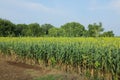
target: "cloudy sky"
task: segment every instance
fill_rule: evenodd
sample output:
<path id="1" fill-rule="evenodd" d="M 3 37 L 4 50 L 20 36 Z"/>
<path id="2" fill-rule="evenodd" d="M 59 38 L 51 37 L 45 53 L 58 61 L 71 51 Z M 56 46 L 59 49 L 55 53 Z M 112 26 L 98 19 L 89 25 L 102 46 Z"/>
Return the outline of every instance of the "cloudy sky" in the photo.
<path id="1" fill-rule="evenodd" d="M 19 23 L 25 23 L 27 24 L 36 22 L 40 24 L 49 23 L 57 27 L 61 27 L 59 26 L 62 25 L 68 22 L 72 22 L 73 21 L 78 22 L 82 24 L 87 28 L 88 24 L 92 24 L 96 22 L 97 23 L 102 22 L 104 27 L 105 31 L 112 30 L 113 30 L 116 35 L 120 35 L 120 0 L 0 0 L 0 18 L 8 19 L 14 23 L 18 24 Z"/>

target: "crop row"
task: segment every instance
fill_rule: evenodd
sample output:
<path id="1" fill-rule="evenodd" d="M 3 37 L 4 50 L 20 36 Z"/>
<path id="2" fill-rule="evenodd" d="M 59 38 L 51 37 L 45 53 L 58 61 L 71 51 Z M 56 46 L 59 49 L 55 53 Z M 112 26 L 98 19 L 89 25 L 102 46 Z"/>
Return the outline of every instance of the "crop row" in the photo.
<path id="1" fill-rule="evenodd" d="M 39 63 L 39 61 L 41 61 L 47 66 L 51 66 L 49 65 L 55 66 L 57 65 L 62 66 L 66 65 L 66 71 L 68 71 L 70 69 L 75 69 L 77 73 L 81 72 L 88 73 L 91 77 L 92 75 L 103 76 L 107 73 L 111 79 L 119 79 L 120 75 L 120 38 L 5 38 L 1 37 L 0 40 L 0 53 L 2 53 L 6 55 L 12 55 L 13 53 L 19 57 L 19 58 L 26 59 L 26 58 L 35 60 L 35 62 Z"/>

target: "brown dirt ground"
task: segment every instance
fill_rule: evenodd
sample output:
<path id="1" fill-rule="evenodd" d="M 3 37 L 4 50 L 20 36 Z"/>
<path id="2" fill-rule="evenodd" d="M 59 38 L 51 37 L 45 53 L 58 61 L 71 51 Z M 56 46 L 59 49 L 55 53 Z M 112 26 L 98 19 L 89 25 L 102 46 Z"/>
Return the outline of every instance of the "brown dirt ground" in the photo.
<path id="1" fill-rule="evenodd" d="M 62 74 L 65 79 L 66 80 L 84 80 L 84 79 L 73 74 L 67 74 L 61 71 L 59 71 L 55 69 L 50 69 L 44 68 L 36 65 L 32 66 L 34 65 L 30 65 L 22 63 L 17 63 L 14 61 L 9 61 L 4 58 L 5 57 L 0 57 L 0 80 L 33 80 L 34 78 L 47 75 L 51 74 L 55 75 L 53 74 L 57 75 L 55 74 Z"/>
<path id="2" fill-rule="evenodd" d="M 3 58 L 0 57 L 0 80 L 33 80 L 33 78 L 38 76 L 42 74 L 40 73 L 43 73 L 43 69 L 40 67 L 29 65 L 21 63 L 11 62 L 13 61 L 7 61 Z"/>

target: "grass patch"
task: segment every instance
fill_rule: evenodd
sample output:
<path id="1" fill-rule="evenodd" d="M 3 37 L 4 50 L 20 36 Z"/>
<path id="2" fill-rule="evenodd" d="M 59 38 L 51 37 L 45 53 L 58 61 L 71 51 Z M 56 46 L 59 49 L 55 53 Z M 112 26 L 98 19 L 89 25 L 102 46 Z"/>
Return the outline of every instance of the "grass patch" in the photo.
<path id="1" fill-rule="evenodd" d="M 51 75 L 53 74 L 44 76 L 34 79 L 35 80 L 63 80 L 65 79 L 61 76 L 63 75 Z"/>

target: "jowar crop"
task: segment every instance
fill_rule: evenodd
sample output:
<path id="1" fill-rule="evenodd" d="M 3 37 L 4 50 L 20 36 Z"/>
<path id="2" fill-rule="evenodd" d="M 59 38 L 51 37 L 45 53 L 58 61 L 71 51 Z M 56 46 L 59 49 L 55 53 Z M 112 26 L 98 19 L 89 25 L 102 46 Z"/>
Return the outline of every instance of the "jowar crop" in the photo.
<path id="1" fill-rule="evenodd" d="M 116 80 L 120 78 L 120 38 L 66 38 L 68 37 L 61 38 L 47 37 L 33 38 L 27 37 L 17 38 L 1 37 L 0 40 L 0 54 L 9 55 L 13 55 L 13 54 L 17 55 L 17 58 L 22 58 L 22 59 L 24 62 L 26 58 L 29 59 L 33 59 L 36 63 L 41 64 L 40 62 L 42 62 L 47 66 L 57 66 L 57 65 L 61 66 L 65 66 L 65 70 L 68 71 L 72 70 L 78 73 L 89 73 L 92 77 L 93 75 L 102 76 L 106 76 L 103 74 L 109 74 L 109 76 L 108 77 L 112 79 L 116 79 Z"/>

